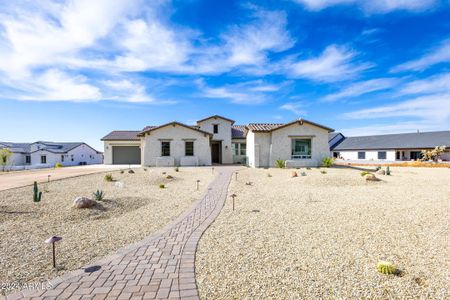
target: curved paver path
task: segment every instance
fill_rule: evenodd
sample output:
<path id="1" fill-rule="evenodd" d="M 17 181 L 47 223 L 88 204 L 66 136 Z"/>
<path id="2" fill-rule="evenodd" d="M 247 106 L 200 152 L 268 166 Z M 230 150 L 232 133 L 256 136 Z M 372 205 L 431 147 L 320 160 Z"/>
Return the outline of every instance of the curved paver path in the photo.
<path id="1" fill-rule="evenodd" d="M 167 226 L 136 244 L 123 249 L 116 254 L 90 265 L 86 268 L 71 272 L 51 281 L 52 289 L 36 291 L 24 291 L 7 296 L 7 299 L 146 299 L 199 299 L 195 276 L 195 254 L 198 242 L 203 233 L 219 214 L 226 200 L 228 186 L 236 167 L 216 167 L 218 175 L 209 186 L 203 197 L 199 200 L 187 211 Z"/>

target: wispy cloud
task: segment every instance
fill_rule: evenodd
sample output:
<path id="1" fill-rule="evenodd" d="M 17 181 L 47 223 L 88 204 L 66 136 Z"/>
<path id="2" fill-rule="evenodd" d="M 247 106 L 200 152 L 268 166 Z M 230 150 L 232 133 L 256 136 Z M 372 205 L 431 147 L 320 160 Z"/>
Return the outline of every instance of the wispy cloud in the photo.
<path id="1" fill-rule="evenodd" d="M 289 102 L 291 103 L 287 103 L 280 106 L 280 109 L 286 110 L 291 112 L 298 116 L 303 115 L 307 115 L 307 113 L 305 109 L 304 108 L 305 105 L 301 102 Z"/>
<path id="2" fill-rule="evenodd" d="M 197 80 L 196 82 L 202 97 L 209 98 L 224 99 L 236 104 L 257 104 L 265 102 L 271 99 L 272 94 L 279 91 L 289 84 L 289 82 L 282 82 L 277 84 L 267 83 L 261 80 L 251 81 L 234 84 L 228 84 L 220 86 L 210 86 L 206 84 L 204 80 Z"/>
<path id="3" fill-rule="evenodd" d="M 336 45 L 329 45 L 320 56 L 304 60 L 300 60 L 292 63 L 287 63 L 289 66 L 289 71 L 292 77 L 305 78 L 316 81 L 329 82 L 341 81 L 355 78 L 362 71 L 372 67 L 372 65 L 368 63 L 358 63 L 354 61 L 356 54 L 354 51 L 349 50 L 344 47 L 340 47 Z"/>
<path id="4" fill-rule="evenodd" d="M 343 114 L 343 118 L 354 119 L 376 119 L 398 117 L 410 117 L 437 122 L 438 121 L 448 120 L 450 117 L 450 93 L 444 93 L 442 94 L 436 94 L 423 96 L 397 103 L 388 105 L 385 105 L 373 108 L 359 110 Z"/>
<path id="5" fill-rule="evenodd" d="M 404 63 L 392 68 L 391 72 L 410 71 L 421 71 L 426 69 L 434 65 L 441 63 L 450 63 L 450 39 L 444 41 L 436 48 L 430 50 L 424 55 L 421 58 Z"/>
<path id="6" fill-rule="evenodd" d="M 395 78 L 380 78 L 374 79 L 353 83 L 344 88 L 338 92 L 333 94 L 330 94 L 324 97 L 323 100 L 329 102 L 356 97 L 362 95 L 384 90 L 387 90 L 397 86 L 401 79 Z"/>
<path id="7" fill-rule="evenodd" d="M 424 79 L 411 81 L 406 84 L 399 89 L 398 95 L 425 94 L 446 93 L 450 93 L 450 73 L 444 73 L 433 76 Z"/>
<path id="8" fill-rule="evenodd" d="M 314 11 L 318 11 L 332 6 L 341 5 L 355 5 L 362 8 L 365 12 L 370 13 L 386 13 L 397 10 L 418 11 L 422 11 L 430 8 L 438 2 L 435 0 L 381 0 L 377 1 L 359 0 L 294 0 L 294 1 L 304 5 L 308 9 Z"/>

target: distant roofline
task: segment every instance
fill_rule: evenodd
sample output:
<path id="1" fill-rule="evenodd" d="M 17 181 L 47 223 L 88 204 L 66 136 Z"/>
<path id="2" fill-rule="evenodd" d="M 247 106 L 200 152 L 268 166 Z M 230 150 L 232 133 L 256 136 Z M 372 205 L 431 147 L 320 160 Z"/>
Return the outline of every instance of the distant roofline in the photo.
<path id="1" fill-rule="evenodd" d="M 162 125 L 150 128 L 145 130 L 145 129 L 138 133 L 138 137 L 143 136 L 147 133 L 151 131 L 157 130 L 171 125 L 178 125 L 192 130 L 195 131 L 211 136 L 213 136 L 213 134 L 196 128 L 182 123 L 175 121 L 173 121 Z"/>
<path id="2" fill-rule="evenodd" d="M 439 131 L 428 131 L 410 132 L 396 133 L 382 134 L 372 135 L 354 136 L 344 136 L 347 138 L 359 138 L 372 137 L 387 136 L 398 135 L 417 134 L 437 133 L 439 133 L 450 132 L 450 130 L 441 130 Z"/>
<path id="3" fill-rule="evenodd" d="M 110 132 L 102 138 L 99 140 L 104 141 L 137 141 L 141 139 L 137 136 L 142 130 L 114 130 Z M 128 133 L 136 133 L 136 138 L 132 139 L 118 139 L 116 138 L 112 139 L 106 138 L 110 135 L 115 132 Z"/>

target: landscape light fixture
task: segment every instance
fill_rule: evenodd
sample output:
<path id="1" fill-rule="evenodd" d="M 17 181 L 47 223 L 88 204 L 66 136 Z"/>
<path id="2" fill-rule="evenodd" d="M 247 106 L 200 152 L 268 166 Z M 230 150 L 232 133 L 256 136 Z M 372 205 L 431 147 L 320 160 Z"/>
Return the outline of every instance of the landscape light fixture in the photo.
<path id="1" fill-rule="evenodd" d="M 233 212 L 235 209 L 235 197 L 237 197 L 237 195 L 236 194 L 232 194 L 230 197 L 232 198 L 232 206 Z"/>
<path id="2" fill-rule="evenodd" d="M 55 247 L 55 243 L 63 239 L 62 238 L 62 237 L 57 236 L 53 236 L 49 238 L 45 241 L 45 243 L 52 244 L 53 252 L 53 267 L 56 268 L 56 264 Z"/>

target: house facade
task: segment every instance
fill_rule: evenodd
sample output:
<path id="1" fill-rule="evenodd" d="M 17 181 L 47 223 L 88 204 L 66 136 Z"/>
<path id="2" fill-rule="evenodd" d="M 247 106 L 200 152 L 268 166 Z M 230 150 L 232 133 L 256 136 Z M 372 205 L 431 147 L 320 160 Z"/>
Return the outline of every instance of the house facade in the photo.
<path id="1" fill-rule="evenodd" d="M 0 142 L 0 148 L 8 148 L 12 153 L 8 163 L 7 169 L 24 169 L 43 168 L 54 167 L 56 163 L 60 163 L 64 166 L 70 166 L 94 164 L 99 164 L 103 163 L 103 154 L 89 146 L 88 144 L 81 142 L 68 143 L 64 142 L 60 143 L 56 142 L 39 141 L 32 143 L 22 143 Z"/>
<path id="2" fill-rule="evenodd" d="M 336 134 L 330 134 L 330 148 L 334 157 L 344 160 L 359 161 L 379 161 L 390 162 L 413 161 L 421 159 L 423 150 L 429 150 L 433 149 L 437 146 L 445 146 L 450 147 L 450 131 L 439 131 L 435 132 L 424 132 L 365 136 L 346 137 L 340 133 Z M 450 148 L 440 156 L 441 161 L 450 161 Z"/>
<path id="3" fill-rule="evenodd" d="M 113 131 L 101 139 L 104 143 L 104 164 L 140 164 L 146 166 L 206 166 L 214 164 L 247 164 L 252 167 L 267 167 L 274 166 L 276 160 L 280 159 L 286 161 L 286 166 L 315 166 L 320 164 L 322 159 L 330 155 L 328 143 L 328 135 L 333 129 L 302 119 L 293 122 L 280 124 L 262 123 L 251 123 L 247 125 L 235 125 L 233 120 L 216 115 L 199 120 L 194 127 L 177 122 L 173 122 L 157 126 L 148 126 L 140 131 Z"/>

